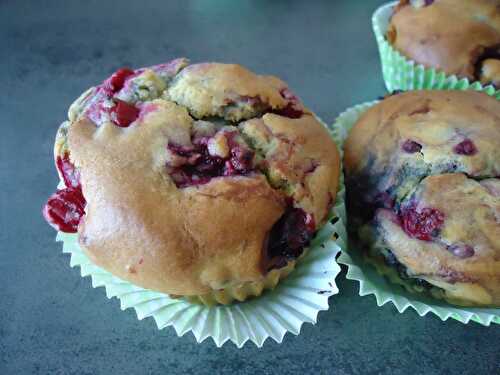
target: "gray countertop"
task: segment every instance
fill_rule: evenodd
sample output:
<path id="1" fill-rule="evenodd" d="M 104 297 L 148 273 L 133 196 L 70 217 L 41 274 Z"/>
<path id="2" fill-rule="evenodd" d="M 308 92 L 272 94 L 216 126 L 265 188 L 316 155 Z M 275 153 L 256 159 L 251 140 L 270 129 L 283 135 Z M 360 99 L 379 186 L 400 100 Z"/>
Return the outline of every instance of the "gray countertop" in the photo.
<path id="1" fill-rule="evenodd" d="M 341 293 L 330 298 L 331 310 L 320 313 L 317 326 L 305 325 L 298 337 L 288 334 L 280 345 L 268 340 L 261 350 L 250 343 L 240 350 L 230 343 L 218 350 L 210 339 L 198 345 L 190 333 L 179 339 L 171 327 L 158 332 L 153 319 L 138 321 L 132 309 L 122 312 L 116 299 L 108 300 L 103 289 L 92 289 L 88 278 L 80 278 L 78 269 L 69 268 L 69 258 L 54 241 L 55 232 L 42 220 L 41 208 L 46 198 L 54 191 L 57 179 L 52 162 L 53 139 L 58 125 L 65 118 L 67 107 L 86 87 L 101 81 L 118 67 L 125 65 L 137 67 L 155 64 L 180 56 L 190 57 L 194 62 L 210 60 L 241 63 L 256 71 L 281 76 L 326 122 L 332 122 L 339 112 L 354 104 L 374 99 L 384 91 L 370 17 L 380 0 L 323 1 L 26 1 L 0 0 L 0 153 L 0 226 L 0 374 L 166 374 L 181 373 L 214 374 L 296 373 L 377 374 L 500 374 L 500 326 L 484 327 L 474 323 L 464 325 L 453 320 L 444 322 L 433 316 L 419 317 L 412 309 L 401 314 L 390 304 L 378 308 L 373 297 L 359 297 L 357 284 L 344 279 L 344 271 L 338 280 Z"/>

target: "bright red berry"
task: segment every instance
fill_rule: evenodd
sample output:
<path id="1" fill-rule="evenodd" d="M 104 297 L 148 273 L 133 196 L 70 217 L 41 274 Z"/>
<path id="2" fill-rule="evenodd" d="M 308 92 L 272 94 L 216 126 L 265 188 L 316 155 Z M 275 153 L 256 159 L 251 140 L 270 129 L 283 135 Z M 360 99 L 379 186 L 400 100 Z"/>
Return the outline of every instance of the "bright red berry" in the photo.
<path id="1" fill-rule="evenodd" d="M 110 77 L 109 82 L 110 87 L 113 93 L 115 93 L 121 90 L 121 89 L 124 85 L 126 78 L 134 74 L 134 71 L 128 68 L 122 68 L 118 70 Z"/>
<path id="2" fill-rule="evenodd" d="M 433 236 L 435 236 L 437 231 L 441 228 L 444 222 L 444 214 L 438 210 L 433 208 L 427 208 L 417 209 L 416 204 L 410 204 L 410 205 L 402 208 L 401 213 L 401 218 L 403 229 L 409 236 L 426 241 L 431 241 Z"/>
<path id="3" fill-rule="evenodd" d="M 140 109 L 131 104 L 120 100 L 116 100 L 116 104 L 111 110 L 111 115 L 113 122 L 117 125 L 121 127 L 128 127 L 131 123 L 135 121 L 139 115 Z"/>
<path id="4" fill-rule="evenodd" d="M 68 233 L 73 233 L 77 232 L 78 224 L 85 213 L 84 209 L 86 202 L 81 190 L 82 189 L 69 187 L 64 189 L 59 190 L 50 197 L 43 209 L 43 214 L 48 223 L 52 225 L 57 230 Z"/>
<path id="5" fill-rule="evenodd" d="M 70 160 L 68 152 L 65 152 L 63 156 L 58 156 L 56 160 L 56 165 L 63 178 L 66 187 L 80 188 L 80 175 L 78 171 Z"/>

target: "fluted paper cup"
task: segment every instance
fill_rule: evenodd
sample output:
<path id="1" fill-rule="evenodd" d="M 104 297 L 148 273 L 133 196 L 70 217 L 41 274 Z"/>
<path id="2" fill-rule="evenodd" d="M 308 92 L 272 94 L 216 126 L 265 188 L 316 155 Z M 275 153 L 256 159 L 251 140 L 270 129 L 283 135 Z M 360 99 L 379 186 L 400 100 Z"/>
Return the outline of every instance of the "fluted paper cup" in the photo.
<path id="1" fill-rule="evenodd" d="M 265 291 L 261 296 L 242 302 L 226 305 L 207 306 L 191 302 L 181 298 L 171 298 L 166 294 L 144 289 L 129 282 L 122 280 L 92 263 L 79 246 L 76 235 L 58 232 L 56 240 L 63 242 L 63 252 L 71 255 L 70 267 L 80 267 L 82 277 L 90 276 L 93 288 L 104 287 L 108 298 L 117 297 L 120 302 L 121 309 L 134 308 L 139 320 L 149 317 L 154 319 L 159 329 L 172 326 L 179 337 L 191 331 L 199 343 L 210 337 L 218 347 L 231 340 L 239 349 L 249 340 L 260 348 L 269 337 L 280 344 L 287 332 L 298 335 L 304 323 L 316 323 L 319 311 L 328 310 L 329 306 L 328 298 L 338 292 L 335 279 L 341 269 L 335 260 L 341 248 L 346 242 L 344 192 L 344 186 L 341 181 L 335 205 L 330 212 L 329 220 L 318 232 L 312 242 L 306 255 L 298 261 L 295 270 L 272 290 Z"/>
<path id="2" fill-rule="evenodd" d="M 422 65 L 404 56 L 395 49 L 391 45 L 386 38 L 386 34 L 393 11 L 393 9 L 398 2 L 397 1 L 383 5 L 376 10 L 372 18 L 372 24 L 379 50 L 384 81 L 387 88 L 390 92 L 397 90 L 435 89 L 450 90 L 463 90 L 467 89 L 486 92 L 500 100 L 500 90 L 496 90 L 492 85 L 484 86 L 478 81 L 471 82 L 465 78 L 460 78 L 455 75 L 448 75 L 442 71 Z"/>
<path id="3" fill-rule="evenodd" d="M 360 249 L 356 248 L 351 241 L 348 246 L 344 246 L 338 259 L 339 263 L 346 265 L 348 269 L 346 277 L 359 283 L 359 296 L 374 295 L 378 306 L 388 303 L 393 304 L 401 314 L 409 308 L 414 309 L 421 317 L 431 312 L 444 321 L 450 318 L 466 323 L 473 321 L 488 326 L 493 323 L 500 323 L 500 308 L 464 307 L 454 306 L 442 300 L 435 299 L 423 294 L 409 292 L 401 285 L 393 283 L 385 277 L 378 273 L 373 265 L 365 260 Z M 332 127 L 332 131 L 341 144 L 345 141 L 350 130 L 364 112 L 379 101 L 374 101 L 355 106 L 348 109 L 339 116 Z"/>

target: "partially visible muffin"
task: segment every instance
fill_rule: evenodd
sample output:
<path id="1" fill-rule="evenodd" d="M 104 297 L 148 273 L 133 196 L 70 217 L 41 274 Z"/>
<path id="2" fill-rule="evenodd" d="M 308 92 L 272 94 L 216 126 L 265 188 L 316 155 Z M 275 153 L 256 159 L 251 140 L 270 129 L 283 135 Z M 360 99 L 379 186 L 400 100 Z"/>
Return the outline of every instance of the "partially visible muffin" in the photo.
<path id="1" fill-rule="evenodd" d="M 493 84 L 498 87 L 500 83 L 500 0 L 425 0 L 418 1 L 400 0 L 393 13 L 387 33 L 387 38 L 394 48 L 408 58 L 426 66 L 438 69 L 457 76 L 467 78 L 471 81 L 480 81 L 484 84 Z"/>
<path id="2" fill-rule="evenodd" d="M 354 126 L 345 144 L 345 170 L 349 219 L 368 256 L 378 264 L 378 268 L 411 289 L 430 292 L 456 304 L 485 305 L 500 305 L 500 102 L 482 93 L 455 91 L 413 91 L 390 96 L 367 111 Z"/>
<path id="3" fill-rule="evenodd" d="M 60 127 L 55 144 L 56 167 L 66 186 L 50 198 L 44 210 L 46 220 L 58 230 L 77 233 L 81 247 L 94 263 L 120 277 L 140 286 L 170 294 L 198 298 L 207 303 L 216 302 L 225 303 L 261 294 L 263 288 L 271 288 L 291 271 L 318 229 L 326 220 L 336 194 L 339 171 L 339 157 L 334 143 L 325 128 L 288 88 L 284 82 L 275 77 L 258 75 L 238 65 L 213 63 L 191 64 L 185 59 L 178 59 L 169 63 L 137 70 L 121 69 L 100 85 L 89 90 L 70 107 L 69 120 Z"/>

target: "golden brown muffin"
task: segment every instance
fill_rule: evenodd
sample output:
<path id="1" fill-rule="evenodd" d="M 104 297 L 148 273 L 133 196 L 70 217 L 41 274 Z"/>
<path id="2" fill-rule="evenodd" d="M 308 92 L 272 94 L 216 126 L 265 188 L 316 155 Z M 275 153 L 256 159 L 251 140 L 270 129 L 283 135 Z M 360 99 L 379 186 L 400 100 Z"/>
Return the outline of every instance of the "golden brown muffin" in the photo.
<path id="1" fill-rule="evenodd" d="M 189 65 L 184 58 L 170 63 L 139 70 L 121 69 L 101 85 L 89 90 L 70 108 L 69 121 L 59 129 L 55 148 L 56 164 L 66 187 L 51 197 L 44 211 L 47 220 L 59 230 L 78 233 L 80 245 L 94 263 L 120 277 L 142 287 L 175 295 L 205 297 L 214 293 L 219 302 L 227 301 L 224 290 L 231 290 L 231 298 L 245 299 L 246 294 L 259 295 L 263 287 L 274 286 L 280 277 L 286 275 L 318 229 L 325 221 L 336 194 L 339 170 L 339 156 L 328 132 L 289 90 L 285 83 L 274 77 L 257 75 L 238 65 L 210 63 Z"/>
<path id="2" fill-rule="evenodd" d="M 426 289 L 452 303 L 476 305 L 500 305 L 500 159 L 500 103 L 485 94 L 467 91 L 414 91 L 391 96 L 368 110 L 354 126 L 346 142 L 344 156 L 349 219 L 372 259 L 386 263 L 378 268 L 388 272 L 396 270 L 400 279 L 420 290 Z"/>
<path id="3" fill-rule="evenodd" d="M 410 59 L 426 66 L 438 69 L 447 73 L 467 78 L 471 81 L 478 80 L 485 84 L 494 84 L 498 86 L 500 79 L 499 65 L 500 57 L 500 0 L 435 0 L 415 1 L 401 0 L 395 10 L 391 19 L 387 34 L 387 39 L 397 50 Z"/>

